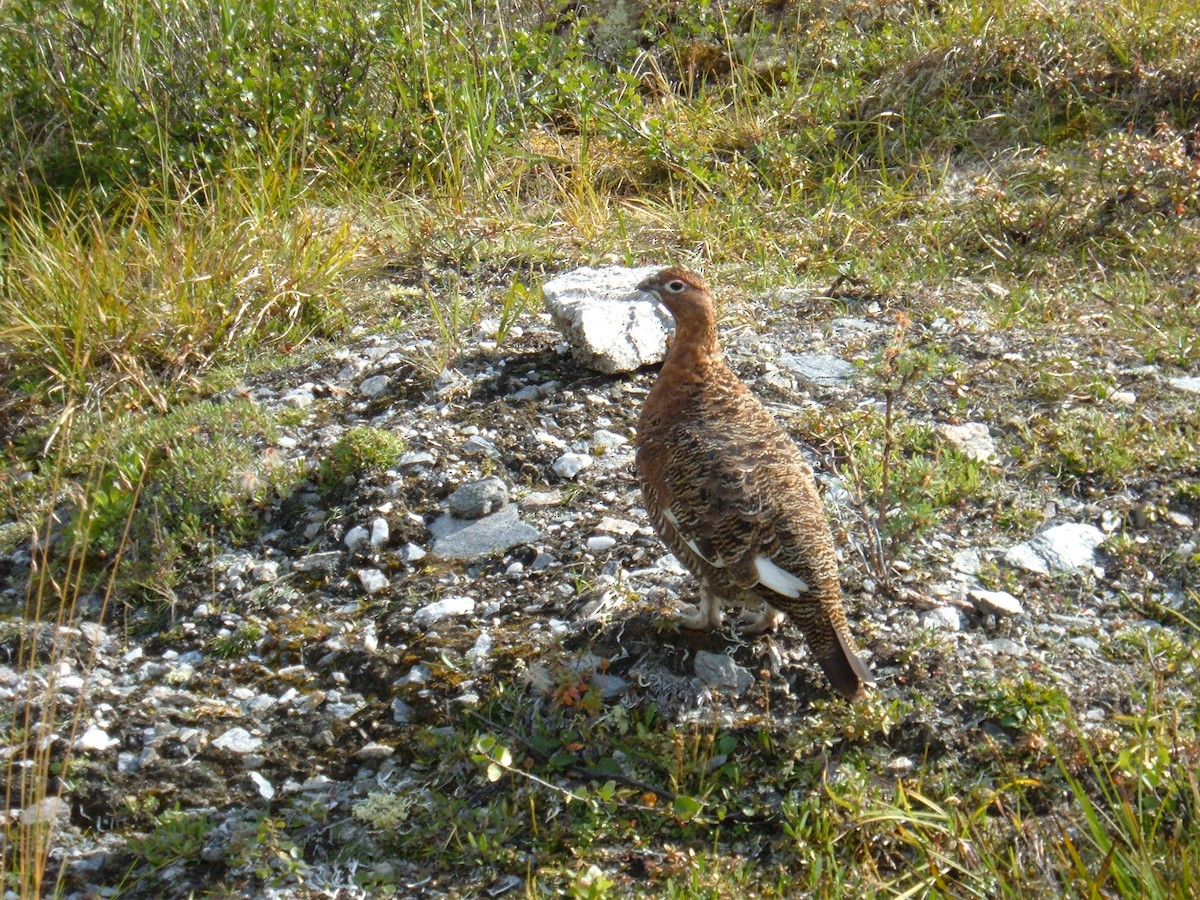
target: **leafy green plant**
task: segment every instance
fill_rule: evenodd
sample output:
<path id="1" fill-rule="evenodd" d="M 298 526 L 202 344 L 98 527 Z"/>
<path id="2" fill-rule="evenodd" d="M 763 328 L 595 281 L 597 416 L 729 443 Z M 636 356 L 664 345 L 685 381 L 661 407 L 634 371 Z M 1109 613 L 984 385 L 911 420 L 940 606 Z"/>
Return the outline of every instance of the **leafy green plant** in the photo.
<path id="1" fill-rule="evenodd" d="M 330 449 L 322 468 L 322 479 L 327 486 L 337 484 L 345 478 L 370 468 L 381 468 L 394 464 L 407 447 L 406 442 L 393 432 L 371 426 L 356 426 L 347 430 Z"/>
<path id="2" fill-rule="evenodd" d="M 214 826 L 207 814 L 197 814 L 182 810 L 177 803 L 173 808 L 153 816 L 153 828 L 143 837 L 131 842 L 131 850 L 154 868 L 162 869 L 176 862 L 188 863 L 198 862 L 207 836 Z"/>

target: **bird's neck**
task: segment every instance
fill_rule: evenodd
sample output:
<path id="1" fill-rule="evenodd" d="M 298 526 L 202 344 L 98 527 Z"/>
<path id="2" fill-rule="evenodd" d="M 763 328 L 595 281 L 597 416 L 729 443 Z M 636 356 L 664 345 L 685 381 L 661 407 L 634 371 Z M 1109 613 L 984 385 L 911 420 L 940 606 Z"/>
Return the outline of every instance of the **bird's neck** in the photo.
<path id="1" fill-rule="evenodd" d="M 714 369 L 725 366 L 714 323 L 679 323 L 661 372 L 660 377 L 668 376 L 671 381 L 692 382 L 709 380 Z"/>

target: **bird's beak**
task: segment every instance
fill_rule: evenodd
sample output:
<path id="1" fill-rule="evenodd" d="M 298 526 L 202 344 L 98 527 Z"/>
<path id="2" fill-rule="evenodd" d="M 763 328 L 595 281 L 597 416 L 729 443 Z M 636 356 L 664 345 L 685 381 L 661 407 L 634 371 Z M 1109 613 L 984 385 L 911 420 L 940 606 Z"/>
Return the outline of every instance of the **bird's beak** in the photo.
<path id="1" fill-rule="evenodd" d="M 636 290 L 652 294 L 657 298 L 661 300 L 661 297 L 658 286 L 655 285 L 652 278 L 647 278 L 637 285 Z"/>

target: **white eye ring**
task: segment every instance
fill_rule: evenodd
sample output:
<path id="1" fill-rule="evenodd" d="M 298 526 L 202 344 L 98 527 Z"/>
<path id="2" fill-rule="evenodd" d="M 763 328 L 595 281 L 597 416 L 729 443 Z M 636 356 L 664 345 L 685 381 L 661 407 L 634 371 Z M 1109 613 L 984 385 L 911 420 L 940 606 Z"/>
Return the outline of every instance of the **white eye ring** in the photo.
<path id="1" fill-rule="evenodd" d="M 686 287 L 685 283 L 680 280 L 674 280 L 667 283 L 665 286 L 668 291 L 672 293 L 681 293 Z"/>

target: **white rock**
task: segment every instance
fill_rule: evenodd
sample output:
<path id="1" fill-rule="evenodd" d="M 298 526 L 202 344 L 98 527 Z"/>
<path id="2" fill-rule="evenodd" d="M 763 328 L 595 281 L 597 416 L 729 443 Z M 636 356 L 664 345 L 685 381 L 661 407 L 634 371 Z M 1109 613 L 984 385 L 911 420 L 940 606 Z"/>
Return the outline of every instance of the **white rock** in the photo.
<path id="1" fill-rule="evenodd" d="M 369 534 L 368 530 L 363 526 L 359 525 L 351 528 L 347 531 L 342 541 L 350 551 L 354 552 L 368 540 Z"/>
<path id="2" fill-rule="evenodd" d="M 1137 398 L 1135 393 L 1131 391 L 1115 391 L 1110 394 L 1108 398 L 1112 403 L 1125 406 L 1130 406 L 1134 404 Z"/>
<path id="3" fill-rule="evenodd" d="M 613 517 L 605 516 L 597 523 L 596 530 L 603 534 L 610 534 L 620 536 L 631 536 L 635 534 L 639 531 L 639 527 L 636 523 L 626 520 Z"/>
<path id="4" fill-rule="evenodd" d="M 26 826 L 50 824 L 59 818 L 69 816 L 70 806 L 68 802 L 57 796 L 48 796 L 22 810 L 20 817 L 21 824 Z"/>
<path id="5" fill-rule="evenodd" d="M 616 539 L 609 535 L 595 535 L 587 538 L 586 545 L 589 551 L 598 552 L 603 552 L 612 549 L 616 544 Z"/>
<path id="6" fill-rule="evenodd" d="M 116 739 L 112 738 L 105 730 L 96 725 L 91 725 L 75 740 L 75 748 L 79 750 L 103 752 L 120 742 Z"/>
<path id="7" fill-rule="evenodd" d="M 1101 530 L 1089 524 L 1077 523 L 1067 523 L 1050 528 L 1034 537 L 1027 545 L 1043 561 L 1051 572 L 1073 572 L 1095 565 L 1095 550 L 1108 538 Z"/>
<path id="8" fill-rule="evenodd" d="M 454 616 L 469 615 L 474 611 L 476 602 L 473 598 L 462 596 L 448 596 L 418 609 L 413 615 L 413 623 L 420 627 L 427 628 L 444 619 Z"/>
<path id="9" fill-rule="evenodd" d="M 556 327 L 562 331 L 570 347 L 573 358 L 582 365 L 607 374 L 633 371 L 643 366 L 661 361 L 665 357 L 667 336 L 673 329 L 672 317 L 655 299 L 636 290 L 638 283 L 660 270 L 658 266 L 631 268 L 611 266 L 598 269 L 583 267 L 556 277 L 542 285 L 546 304 Z"/>
<path id="10" fill-rule="evenodd" d="M 278 578 L 279 562 L 272 560 L 268 560 L 255 565 L 251 571 L 251 575 L 255 582 L 262 584 L 276 581 Z"/>
<path id="11" fill-rule="evenodd" d="M 410 563 L 415 562 L 424 558 L 427 554 L 425 550 L 415 543 L 409 542 L 404 545 L 400 552 L 401 557 L 405 563 Z"/>
<path id="12" fill-rule="evenodd" d="M 356 574 L 363 588 L 369 595 L 373 595 L 383 590 L 389 586 L 389 581 L 386 575 L 379 570 L 374 568 L 367 568 L 363 569 L 359 569 Z"/>
<path id="13" fill-rule="evenodd" d="M 386 519 L 382 517 L 377 517 L 371 522 L 370 542 L 373 548 L 380 549 L 386 545 L 390 536 L 390 530 L 389 525 Z"/>
<path id="14" fill-rule="evenodd" d="M 969 458 L 984 462 L 992 460 L 996 455 L 995 444 L 986 425 L 982 423 L 967 423 L 960 425 L 945 424 L 938 426 L 937 431 L 941 437 Z"/>
<path id="15" fill-rule="evenodd" d="M 854 364 L 835 356 L 813 353 L 792 354 L 787 352 L 780 354 L 779 360 L 781 364 L 787 367 L 803 378 L 821 385 L 834 385 L 848 381 L 856 374 L 857 370 Z"/>
<path id="16" fill-rule="evenodd" d="M 263 743 L 261 739 L 253 736 L 244 728 L 238 726 L 229 729 L 212 742 L 214 747 L 236 753 L 248 753 L 258 750 Z"/>
<path id="17" fill-rule="evenodd" d="M 1075 572 L 1096 565 L 1096 550 L 1108 537 L 1100 528 L 1077 522 L 1070 522 L 1048 529 L 1022 544 L 1009 548 L 1004 557 L 1009 564 L 1042 575 L 1047 575 L 1051 572 Z"/>
<path id="18" fill-rule="evenodd" d="M 567 480 L 573 479 L 582 471 L 594 463 L 594 458 L 587 454 L 573 453 L 565 453 L 553 462 L 551 467 L 558 476 Z"/>
<path id="19" fill-rule="evenodd" d="M 1008 638 L 997 638 L 981 644 L 979 648 L 982 652 L 1020 657 L 1028 654 L 1027 649 L 1020 644 L 1013 640 Z"/>
<path id="20" fill-rule="evenodd" d="M 77 674 L 69 674 L 59 677 L 56 682 L 56 685 L 59 690 L 65 693 L 72 694 L 76 694 L 83 688 L 85 683 L 83 677 Z"/>
<path id="21" fill-rule="evenodd" d="M 608 450 L 623 446 L 628 443 L 629 439 L 622 435 L 603 429 L 599 429 L 592 436 L 592 446 L 601 449 Z"/>
<path id="22" fill-rule="evenodd" d="M 1022 543 L 1009 548 L 1004 555 L 1005 561 L 1012 566 L 1038 575 L 1048 575 L 1050 570 L 1045 560 L 1033 549 L 1029 543 Z"/>
<path id="23" fill-rule="evenodd" d="M 259 794 L 263 799 L 270 800 L 274 798 L 276 794 L 276 790 L 271 782 L 258 772 L 252 770 L 248 776 L 254 784 Z"/>
<path id="24" fill-rule="evenodd" d="M 948 631 L 960 631 L 962 626 L 960 613 L 955 607 L 941 606 L 921 613 L 920 622 L 925 628 Z"/>
<path id="25" fill-rule="evenodd" d="M 1173 377 L 1167 379 L 1168 384 L 1175 389 L 1191 393 L 1200 393 L 1200 377 Z"/>
<path id="26" fill-rule="evenodd" d="M 981 613 L 1009 616 L 1023 615 L 1024 610 L 1020 601 L 1009 592 L 1003 591 L 972 590 L 968 592 L 968 597 Z"/>
<path id="27" fill-rule="evenodd" d="M 395 748 L 385 744 L 372 742 L 364 745 L 354 754 L 356 759 L 363 761 L 369 761 L 386 759 L 394 755 Z"/>
<path id="28" fill-rule="evenodd" d="M 311 405 L 315 401 L 314 386 L 310 383 L 306 383 L 293 389 L 285 394 L 280 398 L 282 403 L 298 408 L 305 408 Z"/>
<path id="29" fill-rule="evenodd" d="M 951 568 L 955 571 L 967 575 L 975 575 L 979 572 L 981 564 L 981 557 L 979 551 L 974 549 L 964 549 L 956 552 L 951 561 Z"/>

